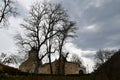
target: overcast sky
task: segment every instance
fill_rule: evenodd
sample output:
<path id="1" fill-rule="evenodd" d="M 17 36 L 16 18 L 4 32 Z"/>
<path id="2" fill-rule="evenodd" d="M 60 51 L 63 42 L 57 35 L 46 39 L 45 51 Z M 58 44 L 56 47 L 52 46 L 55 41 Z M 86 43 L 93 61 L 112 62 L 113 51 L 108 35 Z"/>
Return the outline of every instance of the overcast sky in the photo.
<path id="1" fill-rule="evenodd" d="M 72 42 L 67 45 L 67 50 L 71 52 L 72 53 L 78 54 L 83 58 L 84 62 L 85 65 L 89 64 L 90 71 L 91 71 L 94 64 L 93 61 L 92 62 L 95 52 L 96 51 L 100 49 L 118 49 L 120 46 L 120 0 L 48 0 L 56 3 L 61 3 L 63 6 L 67 11 L 71 19 L 71 20 L 76 21 L 78 29 L 77 32 L 77 36 Z M 21 31 L 20 26 L 19 24 L 22 23 L 23 19 L 25 18 L 30 7 L 29 7 L 32 3 L 32 2 L 36 0 L 17 0 L 18 2 L 17 6 L 20 14 L 21 15 L 15 18 L 11 17 L 10 20 L 10 26 L 7 30 L 5 29 L 0 29 L 0 52 L 12 53 L 17 51 L 16 50 L 15 42 L 13 38 L 14 34 Z M 44 0 L 40 0 L 42 1 Z"/>

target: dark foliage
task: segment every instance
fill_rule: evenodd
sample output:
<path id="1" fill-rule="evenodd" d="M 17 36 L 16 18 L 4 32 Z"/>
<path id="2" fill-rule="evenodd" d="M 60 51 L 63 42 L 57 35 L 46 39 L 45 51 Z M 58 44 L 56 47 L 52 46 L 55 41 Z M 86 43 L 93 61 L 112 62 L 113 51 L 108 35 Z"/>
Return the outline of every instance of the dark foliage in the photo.
<path id="1" fill-rule="evenodd" d="M 119 77 L 120 73 L 120 50 L 118 51 L 107 61 L 98 68 L 93 74 L 96 76 L 97 80 L 120 80 L 120 75 Z"/>

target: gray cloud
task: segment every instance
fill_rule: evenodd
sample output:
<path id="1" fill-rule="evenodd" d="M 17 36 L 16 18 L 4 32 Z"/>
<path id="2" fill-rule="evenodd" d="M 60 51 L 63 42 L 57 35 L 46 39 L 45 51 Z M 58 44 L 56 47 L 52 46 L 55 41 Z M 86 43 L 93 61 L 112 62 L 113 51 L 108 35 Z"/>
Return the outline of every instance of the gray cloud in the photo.
<path id="1" fill-rule="evenodd" d="M 65 0 L 63 3 L 62 0 L 61 1 L 63 5 L 68 11 L 69 15 L 70 13 L 71 18 L 77 22 L 77 25 L 79 28 L 78 32 L 77 30 L 78 37 L 77 39 L 73 41 L 77 46 L 83 49 L 87 49 L 96 50 L 106 48 L 110 48 L 114 47 L 119 48 L 120 46 L 120 31 L 119 33 L 120 27 L 120 7 L 119 9 L 120 0 L 100 0 L 102 1 L 98 0 L 83 0 Z M 94 25 L 96 26 L 92 29 L 87 29 L 87 27 L 91 26 L 95 26 Z"/>
<path id="2" fill-rule="evenodd" d="M 16 17 L 21 18 L 22 18 L 22 19 L 26 17 L 28 12 L 27 8 L 23 6 L 23 4 L 18 1 L 15 3 L 15 5 L 17 9 L 18 16 Z"/>
<path id="3" fill-rule="evenodd" d="M 83 42 L 80 41 L 78 46 L 83 46 L 83 48 L 89 48 L 98 49 L 102 48 L 117 47 L 119 48 L 120 46 L 119 47 L 120 43 L 120 35 L 119 37 L 120 31 L 119 33 L 120 27 L 120 9 L 119 7 L 120 1 L 117 0 L 113 1 L 112 1 L 103 5 L 100 7 L 90 7 L 85 11 L 83 15 L 85 16 L 86 22 L 85 22 L 87 26 L 91 25 L 96 24 L 96 27 L 99 27 L 99 30 L 94 33 L 95 32 L 88 32 L 87 30 L 83 32 L 83 34 L 80 33 L 82 32 L 78 32 L 80 35 L 79 39 L 78 37 L 78 41 L 79 40 L 81 39 L 80 37 L 83 37 L 82 38 L 82 41 L 85 41 Z"/>

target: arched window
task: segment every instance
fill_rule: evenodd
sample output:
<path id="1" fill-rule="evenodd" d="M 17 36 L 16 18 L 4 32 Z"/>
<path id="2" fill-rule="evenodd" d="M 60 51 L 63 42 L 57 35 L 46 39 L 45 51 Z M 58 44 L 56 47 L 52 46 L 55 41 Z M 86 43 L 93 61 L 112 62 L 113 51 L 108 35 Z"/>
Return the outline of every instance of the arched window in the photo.
<path id="1" fill-rule="evenodd" d="M 84 75 L 83 70 L 79 70 L 79 74 L 82 75 L 83 73 Z"/>

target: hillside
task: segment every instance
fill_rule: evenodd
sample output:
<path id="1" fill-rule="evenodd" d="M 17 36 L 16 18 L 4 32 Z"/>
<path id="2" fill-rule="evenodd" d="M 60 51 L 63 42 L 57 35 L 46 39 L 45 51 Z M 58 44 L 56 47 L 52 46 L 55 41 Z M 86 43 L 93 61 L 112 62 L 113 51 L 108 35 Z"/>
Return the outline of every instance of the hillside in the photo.
<path id="1" fill-rule="evenodd" d="M 114 54 L 109 60 L 98 68 L 93 74 L 96 76 L 97 80 L 120 80 L 120 50 Z"/>

